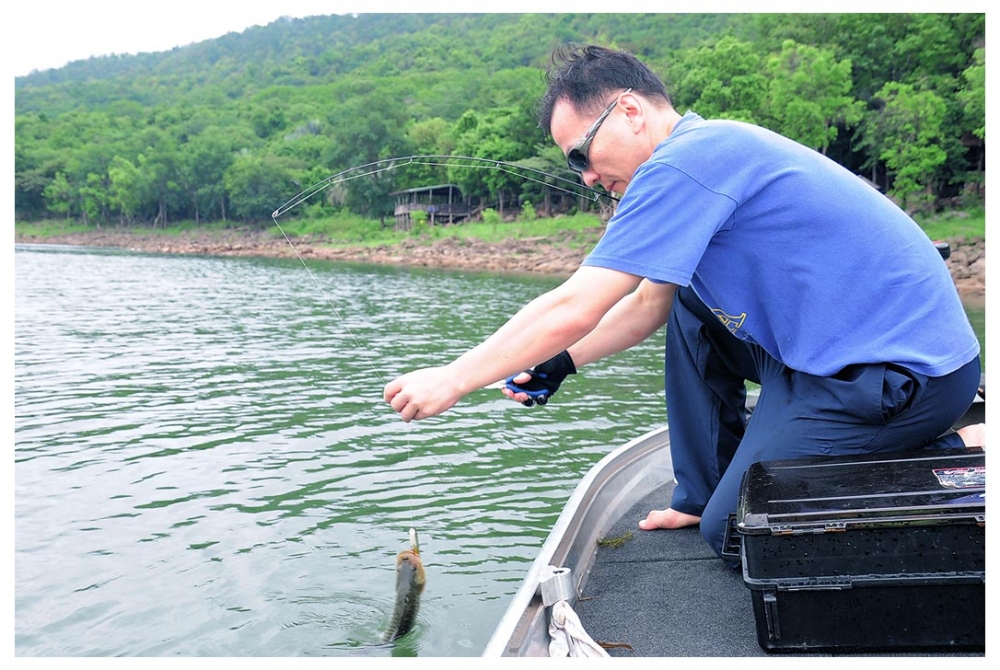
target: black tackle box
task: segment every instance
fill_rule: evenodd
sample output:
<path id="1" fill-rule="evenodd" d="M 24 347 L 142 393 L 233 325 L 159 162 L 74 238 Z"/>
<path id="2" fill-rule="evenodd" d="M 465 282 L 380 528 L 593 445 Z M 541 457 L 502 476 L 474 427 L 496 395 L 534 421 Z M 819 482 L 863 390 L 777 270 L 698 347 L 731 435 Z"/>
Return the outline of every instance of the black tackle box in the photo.
<path id="1" fill-rule="evenodd" d="M 758 641 L 766 651 L 977 651 L 985 649 L 985 452 L 977 447 L 851 457 L 841 456 L 762 462 L 752 465 L 744 476 L 734 525 L 739 540 L 744 582 L 751 591 Z"/>

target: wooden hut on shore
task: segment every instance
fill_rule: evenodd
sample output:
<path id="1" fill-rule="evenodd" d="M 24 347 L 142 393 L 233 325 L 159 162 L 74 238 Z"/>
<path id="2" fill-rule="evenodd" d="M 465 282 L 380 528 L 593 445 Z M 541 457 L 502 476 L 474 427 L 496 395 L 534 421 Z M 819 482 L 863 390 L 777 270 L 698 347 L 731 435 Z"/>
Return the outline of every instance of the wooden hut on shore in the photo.
<path id="1" fill-rule="evenodd" d="M 396 230 L 411 230 L 414 221 L 413 212 L 420 211 L 426 213 L 426 220 L 429 225 L 456 223 L 470 216 L 471 207 L 467 199 L 463 197 L 458 186 L 454 184 L 443 184 L 439 185 L 413 188 L 391 193 L 395 200 L 394 216 Z"/>

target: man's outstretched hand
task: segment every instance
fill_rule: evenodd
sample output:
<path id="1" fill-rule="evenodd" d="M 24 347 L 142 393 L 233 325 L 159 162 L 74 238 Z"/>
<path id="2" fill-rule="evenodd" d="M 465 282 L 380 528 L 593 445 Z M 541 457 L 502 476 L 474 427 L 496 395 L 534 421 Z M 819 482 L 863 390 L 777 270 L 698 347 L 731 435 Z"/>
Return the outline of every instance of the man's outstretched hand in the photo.
<path id="1" fill-rule="evenodd" d="M 400 415 L 404 422 L 423 419 L 442 413 L 456 404 L 465 395 L 459 387 L 451 370 L 445 366 L 421 369 L 403 375 L 386 384 L 383 395 L 384 399 Z"/>

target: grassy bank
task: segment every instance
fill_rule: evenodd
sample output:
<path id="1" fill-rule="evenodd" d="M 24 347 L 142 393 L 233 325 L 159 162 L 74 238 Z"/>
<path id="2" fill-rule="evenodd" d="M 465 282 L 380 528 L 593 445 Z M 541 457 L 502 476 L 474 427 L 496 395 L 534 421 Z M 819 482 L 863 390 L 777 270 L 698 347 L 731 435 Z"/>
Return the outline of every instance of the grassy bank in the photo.
<path id="1" fill-rule="evenodd" d="M 985 238 L 986 217 L 984 209 L 950 211 L 929 216 L 917 216 L 916 221 L 931 239 L 942 239 L 975 240 Z"/>
<path id="2" fill-rule="evenodd" d="M 604 224 L 596 214 L 578 214 L 548 218 L 519 218 L 513 221 L 502 221 L 497 214 L 480 221 L 469 221 L 451 225 L 431 225 L 417 222 L 410 231 L 395 231 L 391 222 L 385 228 L 378 222 L 347 214 L 321 218 L 278 220 L 278 225 L 292 238 L 308 238 L 314 241 L 321 240 L 336 246 L 393 246 L 405 240 L 420 240 L 429 242 L 450 238 L 473 239 L 488 243 L 496 243 L 508 240 L 555 238 L 574 249 L 589 249 L 599 238 Z M 281 235 L 280 231 L 274 226 L 274 234 Z"/>
<path id="3" fill-rule="evenodd" d="M 492 243 L 513 239 L 553 238 L 573 249 L 588 249 L 599 239 L 603 223 L 595 214 L 579 214 L 549 218 L 518 219 L 510 222 L 502 221 L 497 217 L 488 217 L 486 221 L 473 221 L 449 226 L 418 224 L 409 232 L 395 231 L 392 226 L 384 227 L 377 221 L 346 213 L 333 216 L 307 219 L 279 219 L 280 228 L 292 239 L 309 238 L 313 243 L 357 247 L 391 246 L 413 239 L 431 241 L 448 238 L 470 238 Z M 985 210 L 953 211 L 916 219 L 931 239 L 975 240 L 985 238 Z M 15 222 L 15 231 L 18 236 L 56 237 L 93 232 L 99 228 L 67 220 L 49 220 L 38 222 Z M 248 227 L 225 222 L 200 223 L 189 221 L 176 223 L 163 228 L 135 227 L 126 230 L 170 237 L 197 232 L 203 234 L 232 234 L 234 230 Z M 282 232 L 268 220 L 251 228 L 280 237 Z M 122 229 L 106 225 L 99 229 L 108 232 Z"/>

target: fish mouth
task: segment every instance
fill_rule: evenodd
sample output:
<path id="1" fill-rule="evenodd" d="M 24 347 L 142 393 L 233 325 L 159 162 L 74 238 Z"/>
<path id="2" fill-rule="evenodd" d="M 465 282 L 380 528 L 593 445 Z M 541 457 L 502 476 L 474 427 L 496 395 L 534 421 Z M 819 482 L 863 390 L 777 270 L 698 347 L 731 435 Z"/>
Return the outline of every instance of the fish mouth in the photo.
<path id="1" fill-rule="evenodd" d="M 397 591 L 404 587 L 409 588 L 415 586 L 422 590 L 425 582 L 425 576 L 423 564 L 417 553 L 411 550 L 404 550 L 397 555 Z"/>

